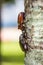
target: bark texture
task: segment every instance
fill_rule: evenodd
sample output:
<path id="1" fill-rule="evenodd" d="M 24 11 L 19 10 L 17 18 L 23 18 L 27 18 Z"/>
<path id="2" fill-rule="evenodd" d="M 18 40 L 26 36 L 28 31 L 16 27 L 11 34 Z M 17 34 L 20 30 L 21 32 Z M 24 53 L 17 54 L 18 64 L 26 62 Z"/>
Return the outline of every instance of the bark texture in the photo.
<path id="1" fill-rule="evenodd" d="M 43 65 L 43 0 L 24 0 L 25 12 L 25 19 L 24 24 L 25 22 L 25 28 L 27 36 L 26 42 L 28 43 L 28 50 L 26 54 L 26 56 L 24 60 L 25 60 L 25 65 Z"/>

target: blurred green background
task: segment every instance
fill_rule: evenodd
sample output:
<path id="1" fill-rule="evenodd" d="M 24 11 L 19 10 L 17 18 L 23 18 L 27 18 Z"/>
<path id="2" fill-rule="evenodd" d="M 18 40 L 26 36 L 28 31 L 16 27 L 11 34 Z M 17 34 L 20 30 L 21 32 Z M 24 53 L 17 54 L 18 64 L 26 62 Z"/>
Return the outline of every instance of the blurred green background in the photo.
<path id="1" fill-rule="evenodd" d="M 16 40 L 15 42 L 11 41 L 13 42 L 2 42 L 1 46 L 1 50 L 2 60 L 2 65 L 24 65 L 24 54 L 21 50 L 19 46 L 19 44 Z M 14 43 L 15 43 L 15 44 L 14 45 Z"/>
<path id="2" fill-rule="evenodd" d="M 1 20 L 2 18 L 1 22 L 2 26 L 1 31 L 1 65 L 24 65 L 24 55 L 25 57 L 24 51 L 23 53 L 19 45 L 19 37 L 21 33 L 21 31 L 20 33 L 18 29 L 17 28 L 18 24 L 17 23 L 17 17 L 19 12 L 20 14 L 21 10 L 23 13 L 24 9 L 24 1 L 22 0 L 2 0 L 2 5 L 1 10 L 2 8 L 1 13 Z M 17 33 L 16 34 L 16 32 L 17 32 Z"/>

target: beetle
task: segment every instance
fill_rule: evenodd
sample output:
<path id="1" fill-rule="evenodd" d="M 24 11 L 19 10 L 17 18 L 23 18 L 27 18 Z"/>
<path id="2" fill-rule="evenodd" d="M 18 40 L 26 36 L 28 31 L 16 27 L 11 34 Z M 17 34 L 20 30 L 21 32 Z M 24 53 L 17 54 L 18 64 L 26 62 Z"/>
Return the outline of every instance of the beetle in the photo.
<path id="1" fill-rule="evenodd" d="M 18 15 L 18 29 L 23 30 L 24 26 L 23 25 L 25 17 L 25 13 L 24 12 L 20 12 Z"/>
<path id="2" fill-rule="evenodd" d="M 26 38 L 25 32 L 25 28 L 24 24 L 25 14 L 24 12 L 20 12 L 18 15 L 18 29 L 22 30 L 22 33 L 19 38 L 19 43 L 22 50 L 22 51 L 26 53 L 28 50 L 28 44 L 26 42 L 25 36 Z"/>
<path id="3" fill-rule="evenodd" d="M 21 34 L 19 38 L 19 43 L 22 50 L 22 51 L 26 53 L 28 50 L 28 44 L 26 42 L 25 37 L 24 39 L 23 34 Z"/>

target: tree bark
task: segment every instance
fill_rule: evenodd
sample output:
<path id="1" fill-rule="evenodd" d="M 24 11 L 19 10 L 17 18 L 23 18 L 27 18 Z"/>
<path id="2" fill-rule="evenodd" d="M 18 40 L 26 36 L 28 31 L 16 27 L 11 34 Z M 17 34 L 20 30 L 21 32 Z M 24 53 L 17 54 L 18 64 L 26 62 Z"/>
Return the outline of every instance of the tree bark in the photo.
<path id="1" fill-rule="evenodd" d="M 26 40 L 28 44 L 28 50 L 26 54 L 26 56 L 24 60 L 25 60 L 25 65 L 43 65 L 43 0 L 24 0 L 25 12 L 25 21 L 24 19 L 26 33 L 27 35 L 27 39 Z M 30 49 L 29 47 L 30 45 Z"/>

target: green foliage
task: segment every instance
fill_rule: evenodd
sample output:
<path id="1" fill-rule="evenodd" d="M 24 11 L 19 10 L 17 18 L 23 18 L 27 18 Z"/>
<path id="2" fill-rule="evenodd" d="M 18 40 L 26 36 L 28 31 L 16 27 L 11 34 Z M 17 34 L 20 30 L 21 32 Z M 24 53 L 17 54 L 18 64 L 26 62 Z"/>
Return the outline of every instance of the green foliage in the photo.
<path id="1" fill-rule="evenodd" d="M 23 65 L 25 64 L 21 63 L 15 62 L 17 63 L 13 62 L 2 62 L 2 65 Z"/>
<path id="2" fill-rule="evenodd" d="M 4 0 L 5 3 L 9 2 L 12 3 L 16 1 L 14 0 Z"/>
<path id="3" fill-rule="evenodd" d="M 8 42 L 2 42 L 1 46 L 1 50 L 2 60 L 2 65 L 24 65 L 24 54 L 21 50 L 19 44 L 19 42 L 17 41 L 12 42 L 11 40 L 11 42 L 7 41 Z"/>

